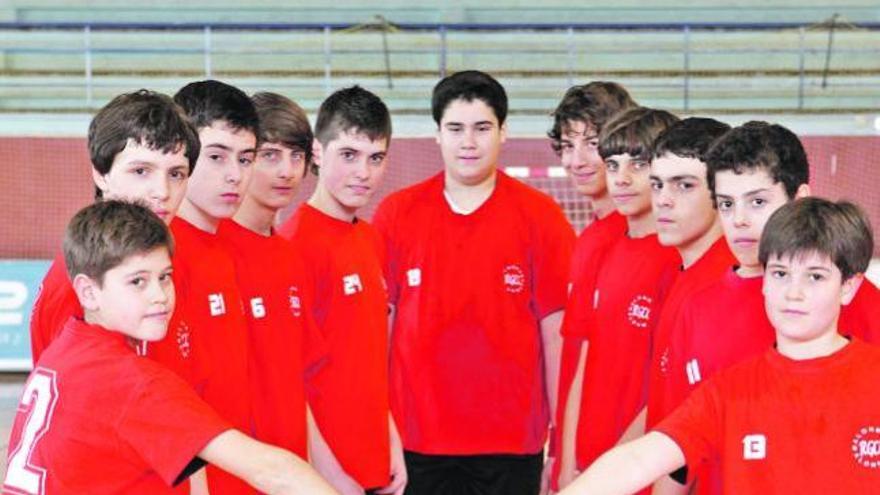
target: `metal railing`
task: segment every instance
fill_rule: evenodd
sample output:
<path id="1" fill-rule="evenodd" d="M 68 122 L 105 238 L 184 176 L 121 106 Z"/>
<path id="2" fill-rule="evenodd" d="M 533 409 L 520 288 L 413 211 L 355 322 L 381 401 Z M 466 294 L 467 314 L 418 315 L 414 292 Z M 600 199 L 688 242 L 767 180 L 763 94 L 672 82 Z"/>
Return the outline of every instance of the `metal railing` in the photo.
<path id="1" fill-rule="evenodd" d="M 707 80 L 709 89 L 736 91 L 749 78 L 773 78 L 787 88 L 796 77 L 795 90 L 777 98 L 793 110 L 807 110 L 811 92 L 822 97 L 817 78 L 821 74 L 821 88 L 829 94 L 838 89 L 844 96 L 859 101 L 854 107 L 869 107 L 877 103 L 880 71 L 880 24 L 835 24 L 835 19 L 814 27 L 791 23 L 733 24 L 698 23 L 668 24 L 392 24 L 383 20 L 359 25 L 343 24 L 59 23 L 0 23 L 2 75 L 0 90 L 13 88 L 21 93 L 41 86 L 33 81 L 17 82 L 16 78 L 31 75 L 68 75 L 80 72 L 81 79 L 57 84 L 47 81 L 48 87 L 81 87 L 84 107 L 95 108 L 98 90 L 113 84 L 101 84 L 102 77 L 131 75 L 158 78 L 173 76 L 202 77 L 262 75 L 263 80 L 283 85 L 303 81 L 327 94 L 338 84 L 359 77 L 381 77 L 389 92 L 424 91 L 439 77 L 464 68 L 480 68 L 531 81 L 543 77 L 571 84 L 586 77 L 630 78 L 664 98 L 677 97 L 681 110 L 692 110 L 701 89 L 694 82 Z M 184 58 L 180 61 L 141 71 L 149 62 L 127 67 L 98 59 L 114 60 L 124 57 Z M 276 58 L 278 71 L 249 66 L 248 58 Z M 138 46 L 138 39 L 159 34 L 171 41 L 162 46 Z M 247 39 L 266 33 L 281 37 L 263 46 L 252 46 Z M 292 56 L 307 61 L 295 68 L 289 67 Z M 830 75 L 847 78 L 843 83 L 829 83 Z M 381 35 L 381 46 L 368 46 L 377 35 Z M 50 67 L 41 67 L 40 58 L 48 57 Z M 72 35 L 79 32 L 82 39 L 74 46 Z M 399 79 L 413 80 L 408 84 L 394 84 Z M 535 92 L 525 83 L 524 93 Z M 53 44 L 53 32 L 62 46 Z M 716 63 L 727 56 L 733 62 Z M 554 98 L 562 88 L 554 86 Z M 620 65 L 628 57 L 633 63 Z M 734 82 L 724 86 L 724 78 Z M 75 68 L 81 56 L 82 67 Z"/>

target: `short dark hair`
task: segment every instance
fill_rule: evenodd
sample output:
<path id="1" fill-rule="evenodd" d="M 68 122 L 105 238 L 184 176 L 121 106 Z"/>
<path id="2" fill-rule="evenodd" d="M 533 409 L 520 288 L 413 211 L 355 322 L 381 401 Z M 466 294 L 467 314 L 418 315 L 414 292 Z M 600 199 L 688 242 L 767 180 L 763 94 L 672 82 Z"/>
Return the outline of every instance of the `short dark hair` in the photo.
<path id="1" fill-rule="evenodd" d="M 118 95 L 98 111 L 91 121 L 88 131 L 88 147 L 93 168 L 102 176 L 110 172 L 115 158 L 126 146 L 129 141 L 166 153 L 176 152 L 182 147 L 189 163 L 189 174 L 193 171 L 200 152 L 200 144 L 197 131 L 182 109 L 168 95 L 144 89 Z M 101 197 L 100 190 L 96 190 L 96 197 Z"/>
<path id="2" fill-rule="evenodd" d="M 306 157 L 306 166 L 304 171 L 309 169 L 312 156 L 312 142 L 314 138 L 306 113 L 299 105 L 292 100 L 280 94 L 269 92 L 258 92 L 251 97 L 256 108 L 260 123 L 260 134 L 257 140 L 262 143 L 279 143 L 291 148 L 295 148 L 304 152 Z"/>
<path id="3" fill-rule="evenodd" d="M 560 142 L 567 127 L 573 122 L 582 122 L 588 126 L 592 126 L 599 134 L 607 122 L 618 113 L 638 106 L 623 86 L 617 83 L 605 81 L 594 81 L 587 84 L 574 86 L 568 89 L 560 102 L 551 115 L 554 120 L 552 128 L 547 134 L 551 140 L 551 145 L 556 153 L 560 153 Z"/>
<path id="4" fill-rule="evenodd" d="M 458 72 L 444 78 L 435 85 L 432 95 L 432 117 L 439 126 L 446 109 L 451 102 L 461 99 L 469 103 L 478 98 L 492 109 L 500 125 L 505 123 L 508 110 L 508 98 L 505 90 L 499 82 L 487 73 L 474 70 Z"/>
<path id="5" fill-rule="evenodd" d="M 255 136 L 259 134 L 259 121 L 256 110 L 252 101 L 243 91 L 231 85 L 215 80 L 205 80 L 187 84 L 174 95 L 174 99 L 184 110 L 198 130 L 210 126 L 217 121 L 224 121 L 235 130 L 246 130 L 252 132 Z"/>
<path id="6" fill-rule="evenodd" d="M 691 117 L 682 120 L 666 129 L 655 141 L 652 148 L 651 159 L 657 158 L 665 154 L 670 153 L 683 158 L 693 158 L 705 162 L 705 154 L 716 140 L 730 129 L 729 125 L 714 119 L 698 117 Z"/>
<path id="7" fill-rule="evenodd" d="M 775 183 L 781 183 L 789 199 L 793 199 L 799 187 L 809 182 L 809 164 L 806 153 L 800 140 L 794 133 L 781 125 L 760 121 L 750 121 L 727 132 L 714 143 L 706 154 L 705 161 L 707 165 L 708 183 L 714 195 L 716 172 L 730 170 L 739 175 L 746 171 L 765 170 Z"/>
<path id="8" fill-rule="evenodd" d="M 759 245 L 759 261 L 766 267 L 768 261 L 771 256 L 784 257 L 797 256 L 812 253 L 828 256 L 840 271 L 844 280 L 867 270 L 873 253 L 873 236 L 870 223 L 862 210 L 854 204 L 846 201 L 835 202 L 815 197 L 808 197 L 793 201 L 784 205 L 771 215 L 764 229 Z"/>
<path id="9" fill-rule="evenodd" d="M 650 158 L 652 143 L 666 129 L 678 121 L 678 117 L 666 111 L 644 107 L 636 107 L 616 115 L 605 126 L 599 136 L 599 153 L 603 159 L 615 155 L 628 154 L 634 158 L 646 160 Z"/>
<path id="10" fill-rule="evenodd" d="M 342 133 L 352 131 L 366 135 L 370 140 L 375 141 L 381 139 L 390 140 L 392 129 L 390 114 L 386 105 L 380 98 L 373 93 L 356 85 L 338 90 L 325 99 L 319 108 L 314 133 L 316 139 L 323 145 L 335 139 Z"/>
<path id="11" fill-rule="evenodd" d="M 167 248 L 170 256 L 173 251 L 173 239 L 167 227 L 161 219 L 147 208 L 137 203 L 118 200 L 107 200 L 97 202 L 82 209 L 74 216 L 68 225 L 63 243 L 63 250 L 68 273 L 71 279 L 80 274 L 84 274 L 101 285 L 106 272 L 121 264 L 130 256 L 145 253 L 161 247 Z"/>

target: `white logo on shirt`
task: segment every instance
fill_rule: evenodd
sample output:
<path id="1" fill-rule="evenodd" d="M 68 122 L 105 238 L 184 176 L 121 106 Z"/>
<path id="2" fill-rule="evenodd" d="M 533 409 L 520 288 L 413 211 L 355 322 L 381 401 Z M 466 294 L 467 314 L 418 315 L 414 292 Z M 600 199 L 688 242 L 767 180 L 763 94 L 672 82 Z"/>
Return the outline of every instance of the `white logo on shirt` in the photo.
<path id="1" fill-rule="evenodd" d="M 352 295 L 358 292 L 363 292 L 363 287 L 360 278 L 358 274 L 351 274 L 343 277 L 343 287 L 345 295 Z"/>
<path id="2" fill-rule="evenodd" d="M 874 469 L 880 468 L 880 426 L 863 427 L 854 437 L 852 443 L 852 452 L 857 463 L 864 467 Z"/>
<path id="3" fill-rule="evenodd" d="M 418 268 L 414 268 L 407 270 L 407 281 L 409 287 L 417 287 L 421 285 L 421 270 Z"/>
<path id="4" fill-rule="evenodd" d="M 266 315 L 266 310 L 264 302 L 262 297 L 255 297 L 250 300 L 251 314 L 256 319 L 263 319 Z"/>
<path id="5" fill-rule="evenodd" d="M 695 357 L 686 363 L 686 372 L 688 377 L 688 381 L 690 385 L 694 385 L 702 380 L 699 364 Z"/>
<path id="6" fill-rule="evenodd" d="M 525 276 L 523 270 L 518 266 L 514 264 L 510 264 L 505 267 L 503 271 L 503 282 L 508 293 L 519 293 L 523 291 L 525 287 Z"/>
<path id="7" fill-rule="evenodd" d="M 670 350 L 668 346 L 663 350 L 659 362 L 660 373 L 664 376 L 668 374 L 670 361 L 670 354 L 669 356 Z"/>
<path id="8" fill-rule="evenodd" d="M 225 301 L 222 293 L 218 293 L 214 294 L 209 294 L 209 300 L 210 316 L 217 316 L 225 314 L 226 310 Z"/>
<path id="9" fill-rule="evenodd" d="M 651 315 L 651 307 L 652 301 L 651 297 L 644 295 L 637 295 L 632 300 L 627 310 L 627 318 L 632 325 L 641 328 L 647 328 Z"/>
<path id="10" fill-rule="evenodd" d="M 743 459 L 748 460 L 761 460 L 766 458 L 766 437 L 762 434 L 749 434 L 744 437 L 742 441 L 743 445 Z"/>
<path id="11" fill-rule="evenodd" d="M 295 317 L 300 317 L 302 308 L 301 301 L 300 297 L 298 293 L 298 287 L 294 286 L 290 286 L 288 294 L 289 304 L 290 309 L 292 313 Z"/>

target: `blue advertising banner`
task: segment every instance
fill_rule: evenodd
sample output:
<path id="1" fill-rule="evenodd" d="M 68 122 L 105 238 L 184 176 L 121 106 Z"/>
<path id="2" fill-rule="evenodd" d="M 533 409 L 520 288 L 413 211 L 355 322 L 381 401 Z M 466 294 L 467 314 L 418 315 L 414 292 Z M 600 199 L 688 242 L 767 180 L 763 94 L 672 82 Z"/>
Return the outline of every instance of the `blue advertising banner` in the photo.
<path id="1" fill-rule="evenodd" d="M 31 311 L 42 280 L 50 265 L 49 260 L 1 260 L 0 265 L 0 371 L 28 371 L 32 368 L 29 330 Z"/>

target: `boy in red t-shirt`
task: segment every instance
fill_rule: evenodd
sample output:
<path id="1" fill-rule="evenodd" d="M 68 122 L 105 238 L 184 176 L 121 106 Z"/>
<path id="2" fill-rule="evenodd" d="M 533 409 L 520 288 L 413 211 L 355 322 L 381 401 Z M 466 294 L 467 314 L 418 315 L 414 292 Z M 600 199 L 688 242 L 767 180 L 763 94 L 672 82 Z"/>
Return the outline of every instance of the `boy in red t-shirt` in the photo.
<path id="1" fill-rule="evenodd" d="M 586 315 L 578 313 L 579 309 L 588 307 L 580 296 L 572 297 L 574 293 L 591 294 L 601 251 L 626 231 L 625 218 L 616 212 L 605 182 L 605 165 L 599 152 L 598 136 L 605 124 L 616 114 L 636 106 L 625 88 L 613 82 L 595 81 L 584 85 L 573 86 L 566 93 L 553 113 L 554 123 L 549 135 L 553 148 L 571 179 L 573 187 L 590 203 L 592 219 L 578 237 L 573 250 L 569 279 L 569 296 L 561 331 L 563 337 L 557 402 L 563 407 L 557 407 L 553 425 L 562 425 L 561 415 L 575 371 L 583 342 L 582 333 L 586 323 Z M 552 471 L 550 483 L 553 489 L 557 489 L 560 465 L 557 461 L 561 432 L 559 426 L 551 427 L 547 469 Z"/>
<path id="2" fill-rule="evenodd" d="M 573 480 L 577 471 L 585 468 L 596 458 L 619 441 L 645 404 L 646 375 L 652 334 L 667 286 L 674 280 L 680 259 L 675 249 L 663 246 L 658 242 L 651 204 L 650 168 L 648 151 L 655 138 L 678 119 L 668 112 L 644 108 L 636 108 L 620 114 L 609 122 L 601 133 L 599 149 L 606 168 L 607 188 L 619 214 L 627 221 L 627 232 L 612 242 L 600 253 L 594 253 L 601 261 L 587 291 L 576 285 L 568 304 L 576 314 L 589 313 L 589 318 L 579 318 L 576 334 L 581 340 L 579 361 L 567 401 L 560 400 L 562 437 L 559 486 L 563 487 Z"/>
<path id="3" fill-rule="evenodd" d="M 172 485 L 179 483 L 207 461 L 247 481 L 253 488 L 266 493 L 335 493 L 303 460 L 283 450 L 253 440 L 233 428 L 198 397 L 184 381 L 160 365 L 136 354 L 141 341 L 153 342 L 164 338 L 175 301 L 170 254 L 173 244 L 169 230 L 158 217 L 142 206 L 116 200 L 105 200 L 82 209 L 70 222 L 64 242 L 64 256 L 74 290 L 84 312 L 84 320 L 73 316 L 42 355 L 25 386 L 12 430 L 3 492 L 21 494 L 142 494 L 173 493 Z"/>
<path id="4" fill-rule="evenodd" d="M 169 337 L 147 348 L 147 353 L 158 358 L 190 348 L 191 381 L 200 395 L 225 419 L 242 431 L 251 432 L 251 419 L 248 367 L 248 332 L 240 291 L 237 284 L 234 262 L 226 244 L 215 235 L 221 220 L 231 218 L 237 210 L 246 191 L 256 150 L 257 113 L 249 97 L 237 88 L 218 81 L 208 80 L 188 84 L 175 94 L 174 99 L 184 110 L 198 130 L 201 149 L 197 164 L 191 176 L 178 215 L 170 225 L 176 244 L 174 260 L 178 306 L 169 326 Z M 231 495 L 253 492 L 246 485 L 209 465 L 207 472 L 208 488 L 213 492 Z"/>
<path id="5" fill-rule="evenodd" d="M 434 88 L 431 105 L 445 170 L 431 178 L 388 196 L 379 207 L 374 220 L 386 243 L 387 260 L 385 272 L 394 313 L 391 348 L 391 404 L 403 438 L 409 475 L 408 494 L 478 493 L 515 495 L 536 493 L 540 487 L 548 422 L 554 415 L 560 341 L 559 329 L 566 297 L 566 286 L 574 232 L 554 200 L 497 170 L 499 154 L 506 135 L 507 94 L 493 77 L 480 71 L 462 71 L 441 80 Z"/>
<path id="6" fill-rule="evenodd" d="M 880 484 L 880 401 L 876 392 L 880 366 L 880 350 L 854 337 L 846 338 L 837 331 L 841 306 L 852 301 L 870 261 L 873 249 L 872 232 L 864 214 L 853 204 L 805 197 L 782 206 L 769 218 L 760 241 L 759 260 L 764 268 L 763 289 L 766 313 L 775 331 L 776 347 L 722 371 L 703 384 L 651 433 L 607 453 L 560 495 L 631 493 L 686 464 L 695 466 L 717 456 L 721 466 L 724 493 L 862 493 Z"/>
<path id="7" fill-rule="evenodd" d="M 116 96 L 95 115 L 90 124 L 88 135 L 88 145 L 97 198 L 137 200 L 148 206 L 167 223 L 171 222 L 185 194 L 187 180 L 193 169 L 199 154 L 199 142 L 197 132 L 181 109 L 166 95 L 145 90 Z M 42 282 L 33 310 L 30 328 L 33 363 L 37 362 L 43 352 L 71 316 L 82 317 L 82 309 L 70 283 L 62 254 L 58 254 Z"/>
<path id="8" fill-rule="evenodd" d="M 259 144 L 249 186 L 233 219 L 220 222 L 217 235 L 229 246 L 235 265 L 238 284 L 243 298 L 248 324 L 250 392 L 255 438 L 290 450 L 304 459 L 308 454 L 305 386 L 305 373 L 321 356 L 321 345 L 308 309 L 311 293 L 302 261 L 288 241 L 275 234 L 274 223 L 277 213 L 292 201 L 311 159 L 312 133 L 306 114 L 296 103 L 279 94 L 262 92 L 252 96 L 259 119 Z"/>
<path id="9" fill-rule="evenodd" d="M 291 240 L 297 256 L 301 257 L 314 292 L 310 311 L 326 344 L 327 363 L 309 378 L 309 404 L 317 426 L 310 429 L 314 435 L 319 428 L 330 449 L 325 448 L 317 435 L 313 436 L 313 461 L 317 469 L 343 494 L 384 493 L 402 495 L 407 479 L 400 440 L 388 405 L 388 311 L 386 287 L 382 275 L 382 247 L 378 234 L 371 225 L 356 216 L 357 210 L 366 205 L 381 183 L 386 167 L 391 130 L 390 116 L 386 106 L 376 95 L 355 85 L 333 93 L 322 104 L 318 113 L 312 150 L 318 181 L 314 193 L 279 230 L 281 235 Z"/>

